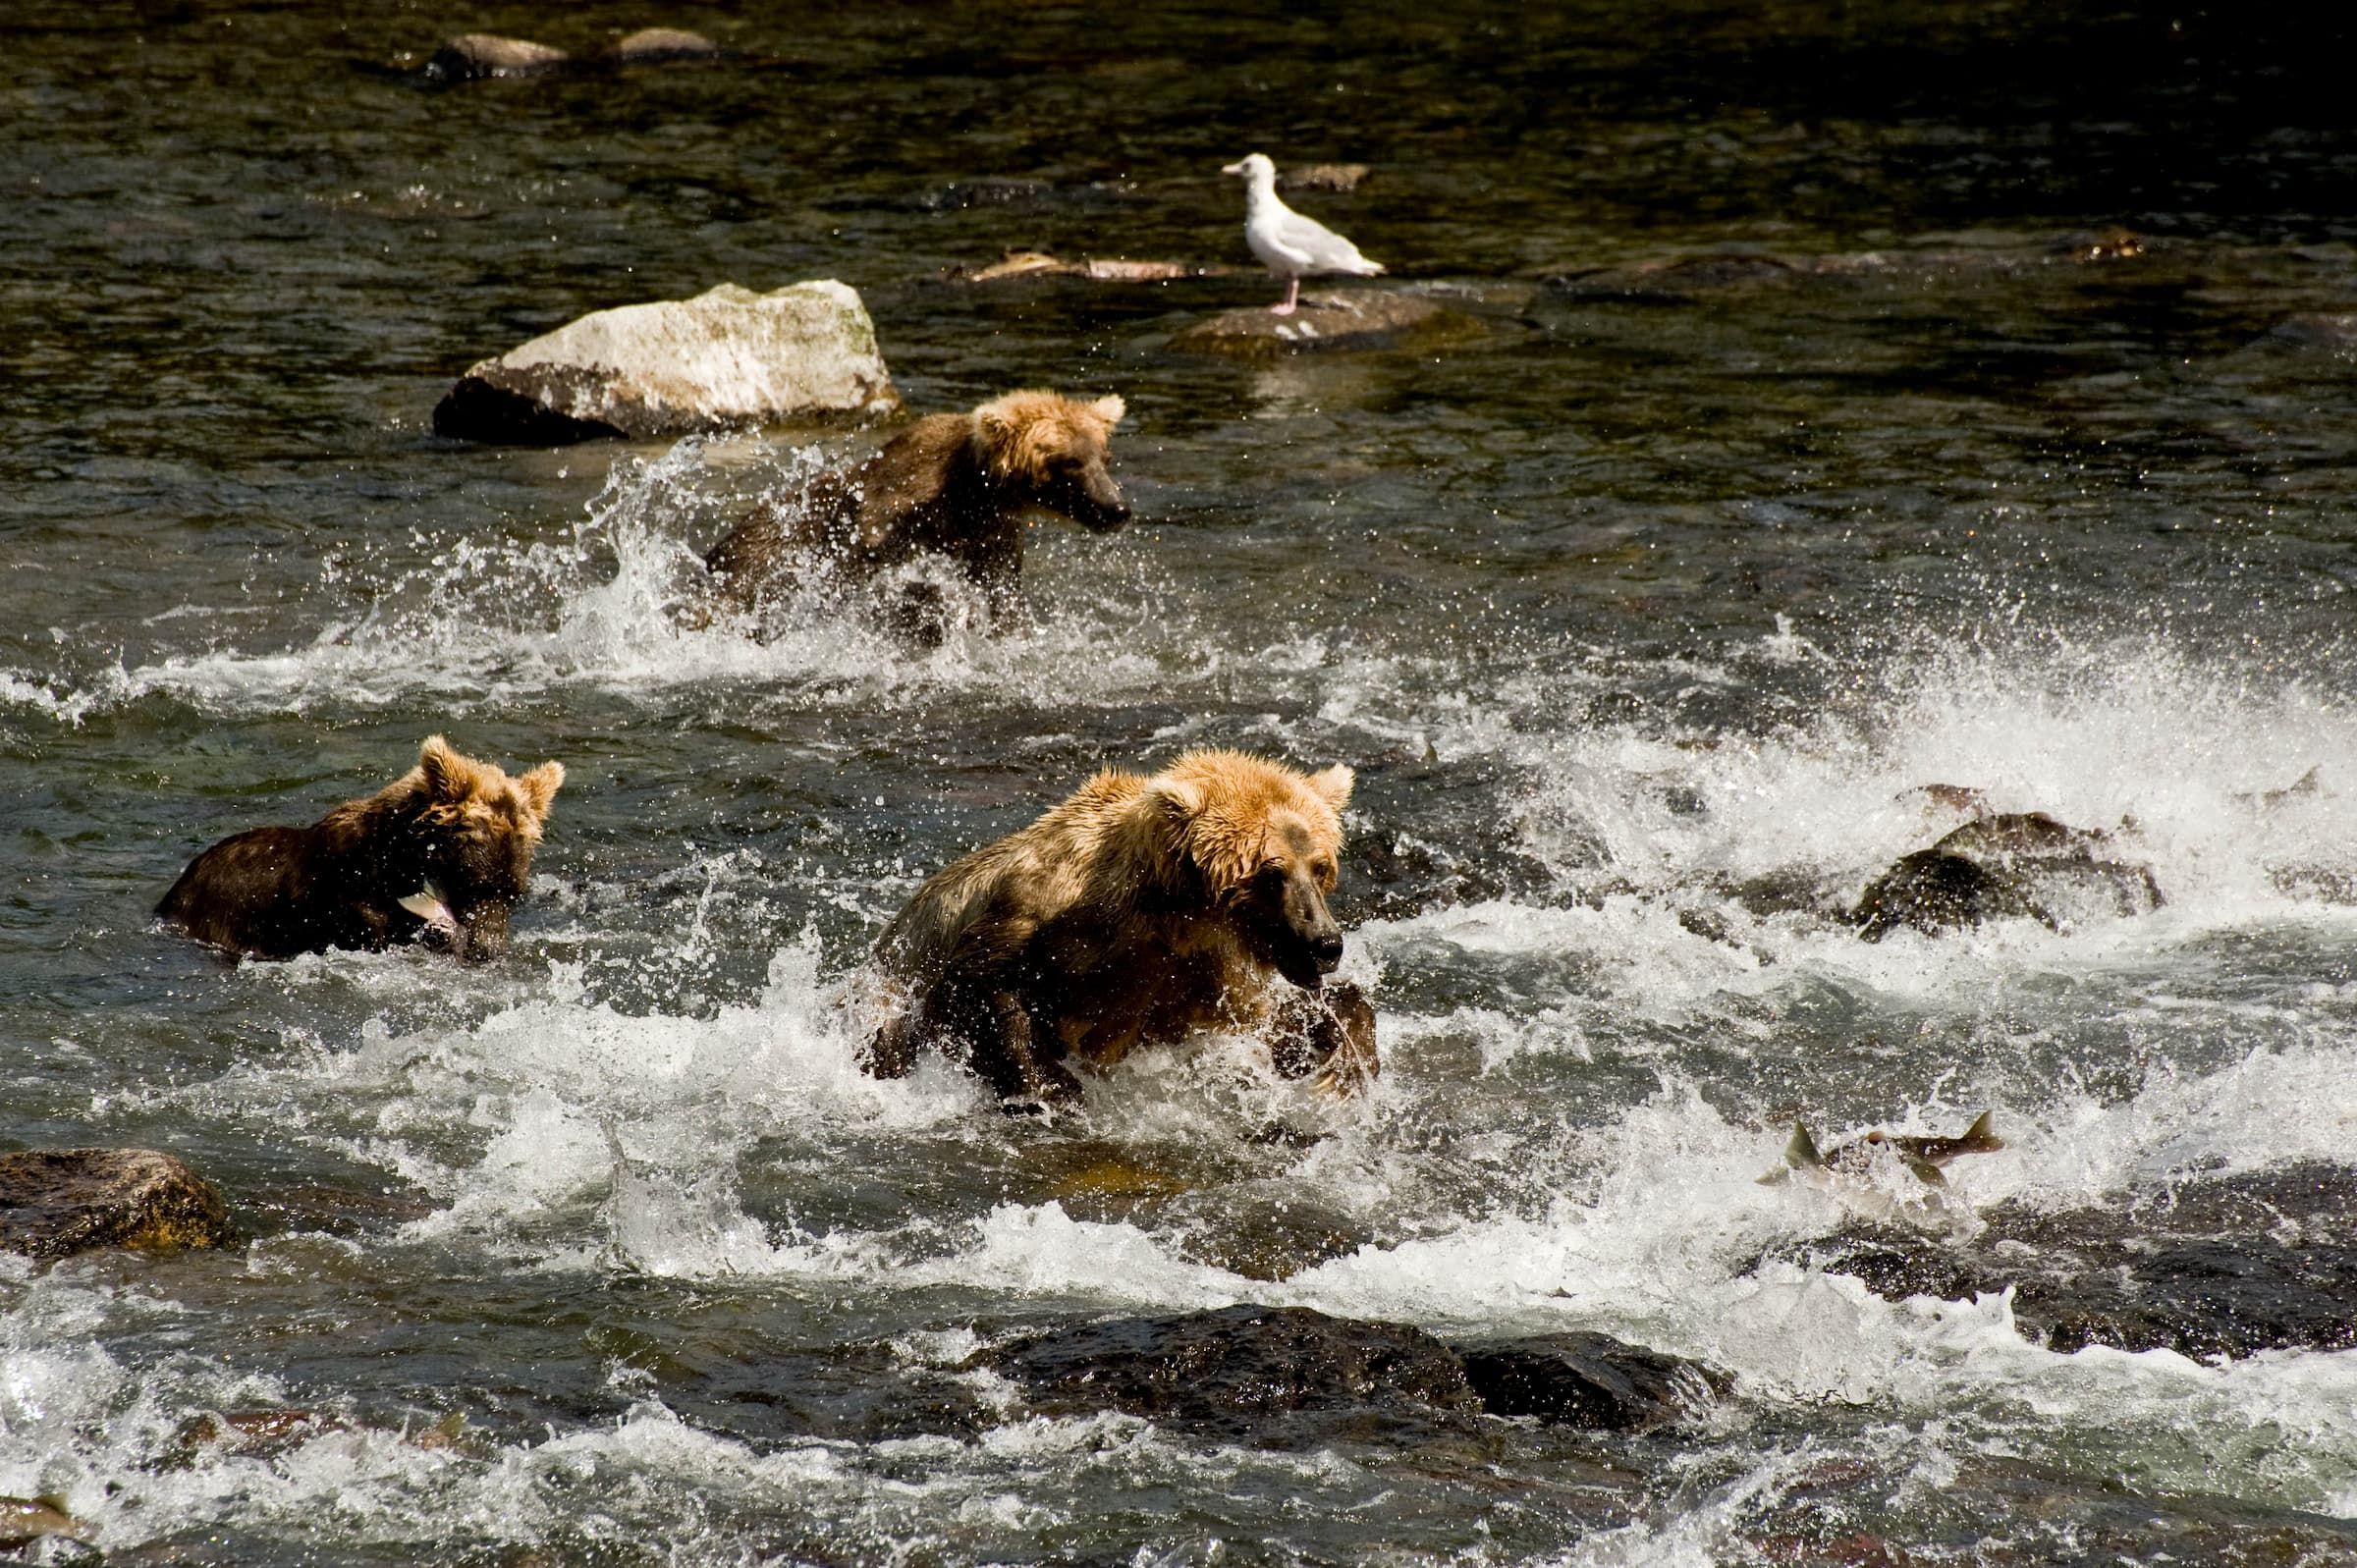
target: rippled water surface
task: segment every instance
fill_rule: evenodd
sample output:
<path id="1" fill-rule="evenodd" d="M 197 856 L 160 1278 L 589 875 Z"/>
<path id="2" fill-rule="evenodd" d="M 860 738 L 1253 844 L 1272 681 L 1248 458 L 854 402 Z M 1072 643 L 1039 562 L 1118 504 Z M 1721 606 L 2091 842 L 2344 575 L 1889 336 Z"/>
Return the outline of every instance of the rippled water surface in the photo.
<path id="1" fill-rule="evenodd" d="M 2356 220 L 2348 24 L 2079 5 L 1188 8 L 692 6 L 658 17 L 601 1 L 576 7 L 93 5 L 0 17 L 0 1146 L 157 1144 L 219 1180 L 248 1239 L 226 1253 L 0 1263 L 0 1493 L 60 1492 L 108 1559 L 161 1562 L 2357 1562 L 2357 1352 L 2330 1332 L 2229 1358 L 2058 1337 L 2029 1288 L 1876 1293 L 1825 1249 L 1891 1193 L 1762 1186 L 1791 1124 L 1949 1132 L 1990 1107 L 2009 1147 L 1951 1165 L 1948 1207 L 1912 1248 L 1999 1270 L 2072 1226 L 2190 1226 L 2229 1274 L 2343 1232 L 2357 1161 Z M 918 879 L 1113 765 L 1151 767 L 1199 742 L 1358 770 L 1341 912 L 1388 1066 L 1367 1103 L 1319 1108 L 1229 1040 L 1126 1063 L 1055 1126 L 1010 1121 L 944 1064 L 888 1084 L 858 1074 L 845 981 Z M 861 626 L 805 616 L 763 644 L 672 618 L 727 520 L 874 436 L 778 429 L 651 448 L 473 449 L 431 434 L 431 406 L 466 365 L 592 307 L 822 275 L 859 288 L 909 405 L 931 412 L 1031 383 L 1128 400 L 1116 460 L 1140 520 L 1111 538 L 1042 530 L 1026 577 L 1037 628 L 912 657 Z M 1635 1437 L 1493 1422 L 1255 1442 L 1124 1415 L 1045 1416 L 971 1356 L 1023 1330 L 1244 1301 L 1413 1324 L 1457 1342 L 1593 1328 L 1727 1371 L 1734 1393 L 1708 1417 Z M 376 788 L 435 730 L 515 768 L 556 756 L 570 769 L 510 957 L 464 972 L 415 951 L 228 967 L 150 925 L 154 899 L 206 842 Z M 1243 264 L 1235 156 L 1370 164 L 1359 189 L 1295 199 L 1487 331 L 1459 348 L 1239 364 L 1171 352 L 1178 327 L 1276 295 L 1255 273 L 1148 286 L 952 277 L 1014 248 Z M 2112 833 L 2166 894 L 2159 911 L 1862 943 L 1837 914 L 1877 873 L 1963 821 L 1927 784 Z M 652 21 L 710 32 L 726 60 L 441 88 L 417 73 L 440 36 L 481 27 L 584 50 Z M 318 1436 L 245 1452 L 186 1440 L 198 1416 L 312 1410 Z"/>

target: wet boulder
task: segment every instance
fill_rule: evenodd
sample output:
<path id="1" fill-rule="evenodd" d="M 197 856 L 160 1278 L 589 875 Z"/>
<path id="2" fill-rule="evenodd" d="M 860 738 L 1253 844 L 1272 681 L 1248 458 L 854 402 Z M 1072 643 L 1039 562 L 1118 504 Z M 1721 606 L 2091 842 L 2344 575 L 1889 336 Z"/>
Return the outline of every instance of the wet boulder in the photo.
<path id="1" fill-rule="evenodd" d="M 1267 1437 L 1291 1416 L 1476 1414 L 1481 1408 L 1454 1351 L 1411 1325 L 1335 1318 L 1307 1309 L 1241 1305 L 1217 1310 L 1095 1323 L 1056 1329 L 985 1351 L 975 1360 L 1024 1386 L 1029 1403 L 1043 1414 L 1071 1414 L 1109 1409 L 1222 1434 Z"/>
<path id="2" fill-rule="evenodd" d="M 1877 941 L 1901 928 L 1936 934 L 2005 918 L 2032 918 L 2056 930 L 2084 916 L 2132 916 L 2151 912 L 2165 902 L 2149 866 L 2110 858 L 2111 836 L 2101 831 L 2073 829 L 2043 813 L 2002 813 L 1983 816 L 1948 833 L 1931 846 L 1903 857 L 1867 886 L 1848 917 L 1865 941 Z"/>
<path id="3" fill-rule="evenodd" d="M 763 295 L 729 283 L 689 299 L 656 301 L 596 311 L 470 368 L 434 409 L 434 429 L 447 436 L 491 443 L 550 445 L 604 438 L 647 439 L 817 416 L 859 415 L 889 410 L 900 403 L 876 341 L 874 327 L 857 294 L 841 283 L 827 280 L 795 284 Z"/>
<path id="4" fill-rule="evenodd" d="M 1310 1309 L 1242 1306 L 1161 1317 L 1108 1321 L 1053 1330 L 986 1350 L 974 1360 L 1021 1384 L 1033 1409 L 1059 1415 L 1110 1409 L 1223 1435 L 1282 1442 L 1407 1429 L 1455 1428 L 1477 1416 L 1523 1417 L 1590 1431 L 1644 1432 L 1688 1417 L 1724 1397 L 1731 1383 L 1724 1374 L 1597 1333 L 1564 1333 L 1455 1350 L 1412 1325 L 1330 1317 Z"/>
<path id="5" fill-rule="evenodd" d="M 1169 346 L 1176 351 L 1252 360 L 1270 360 L 1300 352 L 1437 348 L 1486 337 L 1487 329 L 1479 319 L 1416 296 L 1371 289 L 1303 296 L 1298 310 L 1283 316 L 1263 307 L 1233 310 L 1187 326 L 1173 337 Z"/>
<path id="6" fill-rule="evenodd" d="M 59 1258 L 102 1247 L 160 1248 L 219 1246 L 231 1237 L 226 1208 L 217 1189 L 177 1158 L 152 1149 L 79 1148 L 0 1154 L 0 1249 L 43 1259 Z"/>
<path id="7" fill-rule="evenodd" d="M 515 78 L 549 75 L 572 68 L 575 58 L 563 50 L 529 40 L 488 33 L 466 33 L 447 39 L 427 62 L 422 72 L 429 80 L 454 82 L 503 78 Z"/>
<path id="8" fill-rule="evenodd" d="M 1570 1332 L 1466 1349 L 1459 1354 L 1467 1381 L 1487 1412 L 1500 1417 L 1533 1417 L 1547 1424 L 1615 1432 L 1646 1433 L 1704 1412 L 1729 1392 L 1732 1381 L 1722 1372 L 1595 1332 Z"/>
<path id="9" fill-rule="evenodd" d="M 2012 1290 L 2014 1319 L 2023 1335 L 2064 1354 L 2098 1344 L 2132 1352 L 2164 1348 L 2194 1358 L 2239 1357 L 2279 1348 L 2337 1350 L 2357 1347 L 2357 1169 L 2306 1162 L 2277 1169 L 2193 1179 L 2131 1193 L 2123 1199 L 2056 1213 L 2004 1203 L 1979 1213 L 1980 1225 L 1967 1239 L 1859 1222 L 1821 1240 L 1775 1254 L 1856 1278 L 1889 1300 L 1917 1296 L 1963 1301 Z"/>

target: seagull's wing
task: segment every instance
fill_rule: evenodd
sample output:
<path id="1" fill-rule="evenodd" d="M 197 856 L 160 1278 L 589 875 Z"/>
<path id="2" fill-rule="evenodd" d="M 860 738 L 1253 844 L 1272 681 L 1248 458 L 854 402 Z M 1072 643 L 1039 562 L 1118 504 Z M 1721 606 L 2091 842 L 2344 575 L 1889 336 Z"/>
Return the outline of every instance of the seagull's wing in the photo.
<path id="1" fill-rule="evenodd" d="M 1287 266 L 1297 270 L 1309 270 L 1319 265 L 1315 253 L 1301 244 L 1296 237 L 1273 226 L 1260 232 L 1258 238 L 1268 253 L 1263 256 L 1263 260 L 1271 263 L 1282 262 Z"/>
<path id="2" fill-rule="evenodd" d="M 1288 208 L 1285 210 L 1271 237 L 1273 242 L 1287 251 L 1297 255 L 1308 264 L 1323 268 L 1344 268 L 1365 265 L 1365 260 L 1352 243 L 1319 223 Z"/>

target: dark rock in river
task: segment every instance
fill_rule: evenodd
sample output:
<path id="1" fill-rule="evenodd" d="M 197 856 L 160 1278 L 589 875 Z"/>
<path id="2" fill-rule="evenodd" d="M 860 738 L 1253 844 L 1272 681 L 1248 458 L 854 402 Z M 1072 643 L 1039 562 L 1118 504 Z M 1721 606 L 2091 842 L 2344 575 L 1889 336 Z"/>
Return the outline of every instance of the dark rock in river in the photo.
<path id="1" fill-rule="evenodd" d="M 1597 1332 L 1558 1334 L 1460 1352 L 1467 1380 L 1489 1414 L 1505 1417 L 1532 1416 L 1550 1424 L 1620 1432 L 1647 1432 L 1702 1412 L 1727 1394 L 1732 1384 L 1725 1374 Z"/>
<path id="2" fill-rule="evenodd" d="M 1092 1324 L 1048 1332 L 986 1351 L 975 1360 L 1023 1384 L 1032 1407 L 1050 1415 L 1111 1409 L 1226 1435 L 1308 1436 L 1291 1416 L 1359 1418 L 1356 1425 L 1453 1423 L 1474 1414 L 1521 1417 L 1589 1430 L 1646 1432 L 1709 1407 L 1730 1387 L 1726 1375 L 1596 1333 L 1564 1333 L 1458 1351 L 1410 1325 L 1331 1317 L 1305 1308 L 1245 1307 Z"/>
<path id="3" fill-rule="evenodd" d="M 637 30 L 617 41 L 606 57 L 618 64 L 634 65 L 691 59 L 710 59 L 719 57 L 722 52 L 717 44 L 702 34 L 684 29 L 657 27 Z"/>
<path id="4" fill-rule="evenodd" d="M 1795 1252 L 1812 1266 L 1856 1277 L 1888 1299 L 1921 1295 L 1958 1301 L 2014 1288 L 2014 1319 L 2024 1334 L 2063 1353 L 2099 1343 L 2131 1352 L 2164 1347 L 2193 1357 L 2238 1357 L 2279 1348 L 2357 1348 L 2357 1170 L 2309 1162 L 2276 1170 L 2198 1179 L 2139 1193 L 2113 1205 L 2053 1213 L 2007 1204 L 1981 1213 L 1982 1229 L 1964 1242 L 1860 1223 Z"/>
<path id="5" fill-rule="evenodd" d="M 423 67 L 425 77 L 435 81 L 456 81 L 547 75 L 570 68 L 575 62 L 568 52 L 528 40 L 486 33 L 466 33 L 447 39 Z"/>
<path id="6" fill-rule="evenodd" d="M 106 1246 L 141 1248 L 209 1247 L 221 1245 L 232 1234 L 219 1191 L 175 1157 L 152 1150 L 84 1148 L 0 1154 L 0 1249 L 48 1260 Z"/>
<path id="7" fill-rule="evenodd" d="M 1162 1317 L 1117 1320 L 1058 1329 L 987 1351 L 975 1359 L 1025 1386 L 1031 1406 L 1047 1415 L 1115 1410 L 1229 1435 L 1261 1434 L 1274 1420 L 1298 1413 L 1477 1413 L 1481 1407 L 1453 1351 L 1414 1326 L 1329 1317 L 1309 1309 L 1246 1306 Z"/>
<path id="8" fill-rule="evenodd" d="M 434 427 L 440 434 L 483 442 L 547 445 L 613 437 L 643 439 L 811 416 L 877 413 L 899 406 L 870 319 L 854 290 L 827 279 L 796 284 L 763 295 L 727 283 L 691 299 L 656 301 L 597 311 L 470 368 L 434 410 Z"/>
<path id="9" fill-rule="evenodd" d="M 2003 918 L 2032 918 L 2057 930 L 2079 915 L 2128 916 L 2149 913 L 2165 901 L 2149 867 L 2102 857 L 2110 836 L 2099 831 L 2073 829 L 2041 812 L 1989 815 L 1955 829 L 1928 848 L 1903 857 L 1867 887 L 1849 917 L 1866 941 L 1877 941 L 1902 927 L 1934 934 Z"/>
<path id="10" fill-rule="evenodd" d="M 1485 337 L 1488 331 L 1478 319 L 1421 297 L 1381 290 L 1356 290 L 1345 293 L 1304 296 L 1296 312 L 1282 316 L 1262 307 L 1231 311 L 1182 329 L 1170 340 L 1173 350 L 1249 359 L 1271 359 L 1301 351 L 1432 348 Z"/>

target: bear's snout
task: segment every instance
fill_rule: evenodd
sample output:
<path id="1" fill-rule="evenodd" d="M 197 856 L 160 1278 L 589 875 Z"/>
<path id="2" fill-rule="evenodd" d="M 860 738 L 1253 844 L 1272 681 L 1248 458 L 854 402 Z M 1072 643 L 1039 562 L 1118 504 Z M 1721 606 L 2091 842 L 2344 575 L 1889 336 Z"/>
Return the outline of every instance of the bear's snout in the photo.
<path id="1" fill-rule="evenodd" d="M 1083 504 L 1074 510 L 1078 519 L 1091 528 L 1100 531 L 1110 531 L 1124 526 L 1130 520 L 1131 511 L 1121 488 L 1100 466 L 1084 474 L 1082 489 Z"/>
<path id="2" fill-rule="evenodd" d="M 470 963 L 488 962 L 503 955 L 508 947 L 511 907 L 505 900 L 490 900 L 467 910 L 460 919 L 457 952 L 462 959 Z"/>

